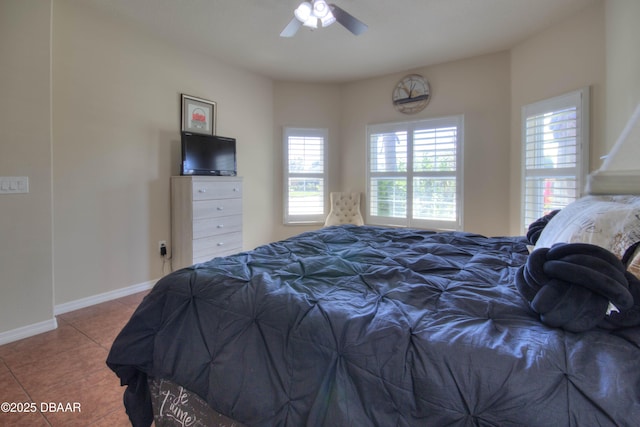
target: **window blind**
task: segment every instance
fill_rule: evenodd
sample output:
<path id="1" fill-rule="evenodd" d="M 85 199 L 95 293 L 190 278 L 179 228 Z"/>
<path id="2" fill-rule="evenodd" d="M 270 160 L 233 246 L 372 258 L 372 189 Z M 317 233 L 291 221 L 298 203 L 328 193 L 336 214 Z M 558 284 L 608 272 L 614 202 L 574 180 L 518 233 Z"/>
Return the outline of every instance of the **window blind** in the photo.
<path id="1" fill-rule="evenodd" d="M 418 219 L 431 220 L 455 221 L 457 206 L 456 202 L 457 186 L 455 173 L 457 168 L 457 127 L 443 127 L 430 129 L 421 129 L 414 132 L 414 142 L 413 146 L 414 154 L 413 168 L 415 172 L 413 191 L 413 217 Z"/>
<path id="2" fill-rule="evenodd" d="M 326 215 L 325 201 L 326 197 L 326 154 L 326 129 L 307 129 L 285 128 L 285 223 L 304 222 L 323 222 Z"/>
<path id="3" fill-rule="evenodd" d="M 525 231 L 532 222 L 554 210 L 563 208 L 580 196 L 588 161 L 588 126 L 585 122 L 586 115 L 584 103 L 588 101 L 588 90 L 583 90 L 525 106 L 523 110 L 523 226 Z"/>
<path id="4" fill-rule="evenodd" d="M 461 173 L 462 115 L 444 118 L 423 120 L 414 122 L 374 125 L 368 126 L 368 205 L 367 210 L 370 222 L 376 224 L 400 225 L 442 229 L 461 229 Z"/>

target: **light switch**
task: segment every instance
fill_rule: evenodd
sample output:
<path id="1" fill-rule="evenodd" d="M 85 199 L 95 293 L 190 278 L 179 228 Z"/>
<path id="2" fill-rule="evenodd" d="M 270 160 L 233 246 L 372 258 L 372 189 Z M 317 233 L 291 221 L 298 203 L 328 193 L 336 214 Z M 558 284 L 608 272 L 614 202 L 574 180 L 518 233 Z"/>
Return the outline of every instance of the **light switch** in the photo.
<path id="1" fill-rule="evenodd" d="M 29 179 L 25 176 L 20 177 L 0 177 L 0 194 L 10 194 L 29 193 Z"/>

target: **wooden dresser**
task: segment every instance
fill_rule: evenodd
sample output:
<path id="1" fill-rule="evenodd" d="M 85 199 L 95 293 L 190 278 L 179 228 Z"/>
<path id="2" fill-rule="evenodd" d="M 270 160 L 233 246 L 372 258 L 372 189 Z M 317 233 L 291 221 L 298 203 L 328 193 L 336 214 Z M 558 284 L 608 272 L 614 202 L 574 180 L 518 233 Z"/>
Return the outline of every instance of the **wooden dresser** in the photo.
<path id="1" fill-rule="evenodd" d="M 171 181 L 172 264 L 174 270 L 209 260 L 215 257 L 227 255 L 242 251 L 242 177 L 172 176 Z"/>

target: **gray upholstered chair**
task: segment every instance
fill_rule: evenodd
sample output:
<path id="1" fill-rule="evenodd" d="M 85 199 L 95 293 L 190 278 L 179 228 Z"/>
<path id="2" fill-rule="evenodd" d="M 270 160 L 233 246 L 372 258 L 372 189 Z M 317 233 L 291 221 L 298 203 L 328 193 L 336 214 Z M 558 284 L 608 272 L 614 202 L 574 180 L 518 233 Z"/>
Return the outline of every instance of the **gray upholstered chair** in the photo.
<path id="1" fill-rule="evenodd" d="M 344 192 L 331 192 L 330 197 L 331 209 L 327 217 L 324 225 L 326 226 L 346 224 L 365 225 L 360 210 L 360 193 Z"/>

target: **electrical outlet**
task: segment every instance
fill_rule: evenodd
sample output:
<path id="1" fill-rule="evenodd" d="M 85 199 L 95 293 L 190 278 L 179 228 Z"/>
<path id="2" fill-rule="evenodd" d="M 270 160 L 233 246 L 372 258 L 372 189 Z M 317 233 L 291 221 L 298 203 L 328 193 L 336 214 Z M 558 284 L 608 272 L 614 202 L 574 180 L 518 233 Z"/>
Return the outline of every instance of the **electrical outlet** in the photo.
<path id="1" fill-rule="evenodd" d="M 164 240 L 160 240 L 158 244 L 158 250 L 162 256 L 166 254 L 166 241 Z M 163 250 L 164 248 L 164 252 Z"/>

